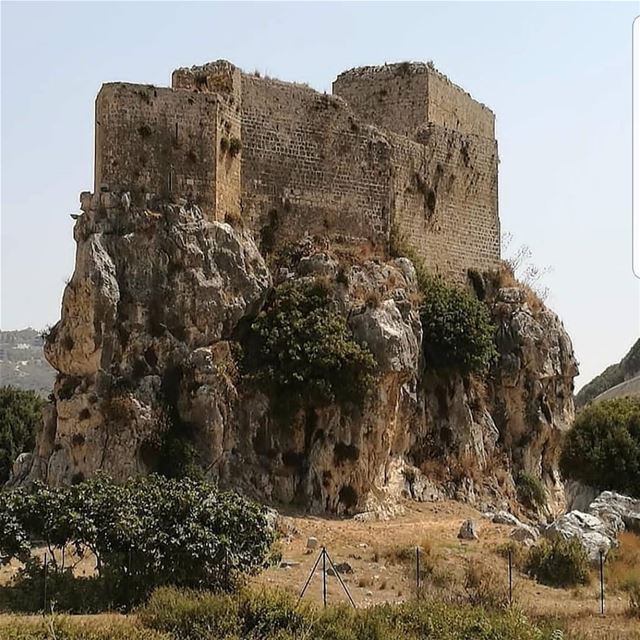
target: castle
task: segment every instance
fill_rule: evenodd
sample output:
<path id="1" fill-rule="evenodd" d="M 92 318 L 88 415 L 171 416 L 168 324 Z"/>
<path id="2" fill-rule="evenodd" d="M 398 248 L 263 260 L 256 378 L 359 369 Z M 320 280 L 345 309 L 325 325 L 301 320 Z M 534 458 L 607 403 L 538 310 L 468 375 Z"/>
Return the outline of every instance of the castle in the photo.
<path id="1" fill-rule="evenodd" d="M 351 69 L 336 77 L 331 95 L 320 93 L 306 86 L 245 73 L 225 60 L 173 71 L 171 88 L 125 83 L 103 84 L 96 101 L 95 192 L 129 193 L 135 205 L 146 206 L 154 199 L 196 202 L 210 220 L 242 220 L 266 253 L 306 234 L 326 235 L 333 241 L 367 246 L 372 255 L 386 256 L 399 239 L 432 270 L 457 279 L 464 278 L 469 269 L 483 270 L 495 267 L 500 257 L 497 176 L 498 157 L 494 129 L 495 115 L 427 63 L 403 63 Z"/>

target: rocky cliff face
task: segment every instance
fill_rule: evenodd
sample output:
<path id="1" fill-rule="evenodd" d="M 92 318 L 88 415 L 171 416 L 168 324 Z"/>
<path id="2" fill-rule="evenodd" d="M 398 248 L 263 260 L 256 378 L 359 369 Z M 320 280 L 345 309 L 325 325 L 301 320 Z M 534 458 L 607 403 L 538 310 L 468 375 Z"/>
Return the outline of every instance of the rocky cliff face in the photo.
<path id="1" fill-rule="evenodd" d="M 118 479 L 172 465 L 172 449 L 166 447 L 167 437 L 190 442 L 198 467 L 209 476 L 262 499 L 301 504 L 315 511 L 378 513 L 404 496 L 426 501 L 445 494 L 502 507 L 515 499 L 514 475 L 521 470 L 542 479 L 548 491 L 551 511 L 562 506 L 556 462 L 561 435 L 573 419 L 573 378 L 577 372 L 571 344 L 558 318 L 517 285 L 505 287 L 497 276 L 475 278 L 478 295 L 484 299 L 498 328 L 499 362 L 485 378 L 454 375 L 440 378 L 425 375 L 415 269 L 409 259 L 369 260 L 327 246 L 323 239 L 306 239 L 285 259 L 268 266 L 248 235 L 226 224 L 206 222 L 197 207 L 170 205 L 157 207 L 154 212 L 132 208 L 109 193 L 86 198 L 74 232 L 78 246 L 75 272 L 64 293 L 61 320 L 53 329 L 45 347 L 46 357 L 59 373 L 33 459 L 25 474 L 55 484 L 78 481 L 103 468 Z M 362 409 L 346 411 L 337 405 L 300 409 L 286 423 L 273 417 L 272 400 L 238 374 L 234 345 L 262 306 L 273 284 L 289 279 L 320 278 L 330 283 L 355 338 L 373 353 L 379 378 Z"/>

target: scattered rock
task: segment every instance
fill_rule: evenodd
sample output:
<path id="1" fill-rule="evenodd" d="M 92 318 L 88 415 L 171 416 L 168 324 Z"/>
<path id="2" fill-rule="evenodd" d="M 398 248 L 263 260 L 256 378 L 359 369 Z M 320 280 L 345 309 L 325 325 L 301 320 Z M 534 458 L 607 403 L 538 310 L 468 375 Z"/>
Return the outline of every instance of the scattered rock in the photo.
<path id="1" fill-rule="evenodd" d="M 282 560 L 279 566 L 284 569 L 288 569 L 299 566 L 301 564 L 299 561 L 289 560 Z"/>
<path id="2" fill-rule="evenodd" d="M 306 548 L 307 552 L 311 552 L 317 548 L 318 546 L 318 539 L 314 537 L 310 537 L 307 539 Z"/>
<path id="3" fill-rule="evenodd" d="M 458 538 L 466 540 L 477 540 L 478 538 L 477 525 L 473 520 L 469 519 L 462 523 L 458 534 Z"/>
<path id="4" fill-rule="evenodd" d="M 521 523 L 511 531 L 510 538 L 515 541 L 523 544 L 526 546 L 530 546 L 538 540 L 539 534 L 535 528 L 525 524 Z"/>
<path id="5" fill-rule="evenodd" d="M 520 520 L 514 515 L 506 511 L 500 511 L 493 515 L 492 520 L 493 523 L 498 524 L 510 525 L 518 527 L 522 524 Z"/>
<path id="6" fill-rule="evenodd" d="M 343 562 L 335 564 L 335 570 L 330 566 L 327 570 L 327 574 L 331 576 L 335 576 L 336 572 L 340 574 L 353 574 L 353 569 L 351 565 L 347 562 Z"/>

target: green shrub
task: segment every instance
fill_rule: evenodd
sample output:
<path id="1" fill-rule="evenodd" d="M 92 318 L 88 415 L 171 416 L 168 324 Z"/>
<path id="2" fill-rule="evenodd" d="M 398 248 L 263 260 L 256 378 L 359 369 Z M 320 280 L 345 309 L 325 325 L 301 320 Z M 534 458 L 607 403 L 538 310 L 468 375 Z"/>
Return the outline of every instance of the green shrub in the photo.
<path id="1" fill-rule="evenodd" d="M 338 309 L 329 286 L 322 279 L 314 282 L 300 281 L 287 282 L 276 287 L 265 308 L 253 322 L 245 351 L 244 368 L 248 375 L 274 402 L 276 409 L 292 413 L 302 406 L 321 406 L 335 402 L 344 406 L 360 406 L 374 383 L 375 360 L 371 352 L 355 341 L 344 316 Z"/>
<path id="2" fill-rule="evenodd" d="M 92 620 L 72 618 L 58 615 L 40 619 L 17 617 L 0 617 L 0 637 L 4 640 L 174 640 L 170 636 L 144 627 L 129 618 L 116 618 Z"/>
<path id="3" fill-rule="evenodd" d="M 244 638 L 259 640 L 263 638 L 270 637 L 279 632 L 286 632 L 291 634 L 295 637 L 304 637 L 311 625 L 311 610 L 304 605 L 299 607 L 295 598 L 288 593 L 280 590 L 264 590 L 260 591 L 248 591 L 243 594 L 240 605 L 240 615 L 244 632 L 240 635 Z"/>
<path id="4" fill-rule="evenodd" d="M 547 504 L 547 495 L 542 481 L 538 478 L 525 472 L 520 472 L 516 479 L 516 486 L 518 498 L 525 506 L 533 509 L 543 507 Z"/>
<path id="5" fill-rule="evenodd" d="M 156 476 L 133 478 L 123 485 L 117 485 L 103 475 L 71 487 L 51 488 L 38 485 L 30 492 L 23 490 L 0 492 L 0 557 L 5 563 L 13 557 L 27 562 L 26 567 L 4 591 L 3 599 L 30 611 L 42 607 L 41 568 L 36 560 L 29 560 L 30 548 L 45 541 L 48 548 L 58 552 L 49 565 L 50 598 L 58 598 L 54 588 L 59 585 L 65 596 L 62 601 L 69 610 L 87 610 L 96 599 L 100 608 L 119 607 L 142 601 L 155 587 L 165 585 L 230 590 L 238 586 L 246 575 L 255 573 L 264 566 L 273 538 L 263 508 L 231 492 L 222 492 L 206 482 L 190 479 L 172 480 Z M 64 562 L 64 548 L 71 548 L 78 554 L 92 553 L 96 559 L 98 579 L 73 578 Z M 82 607 L 74 604 L 79 599 L 76 590 L 84 588 L 100 592 L 101 598 L 80 597 Z"/>
<path id="6" fill-rule="evenodd" d="M 154 592 L 139 613 L 140 620 L 149 628 L 170 633 L 174 640 L 214 640 L 240 634 L 239 610 L 237 600 L 227 595 L 176 589 L 171 587 L 163 587 Z"/>
<path id="7" fill-rule="evenodd" d="M 42 408 L 45 402 L 32 391 L 23 390 L 10 386 L 2 386 L 0 390 L 0 486 L 8 480 L 13 463 L 19 454 L 33 450 L 38 426 L 42 420 Z"/>
<path id="8" fill-rule="evenodd" d="M 147 605 L 140 612 L 140 620 L 154 630 L 168 631 L 175 640 L 228 640 L 240 638 L 244 640 L 297 640 L 305 638 L 321 640 L 388 640 L 392 638 L 411 640 L 430 638 L 445 640 L 548 640 L 553 636 L 533 625 L 518 611 L 488 611 L 482 608 L 465 605 L 448 605 L 441 602 L 412 602 L 375 606 L 355 610 L 344 604 L 332 605 L 321 611 L 304 603 L 297 605 L 295 598 L 281 591 L 244 592 L 230 598 L 173 589 L 162 589 L 158 596 L 154 594 Z"/>
<path id="9" fill-rule="evenodd" d="M 589 568 L 589 560 L 586 552 L 578 540 L 574 537 L 567 539 L 558 536 L 549 542 L 545 540 L 530 548 L 525 564 L 525 571 L 539 582 L 550 586 L 569 587 L 587 583 L 590 579 Z"/>
<path id="10" fill-rule="evenodd" d="M 427 368 L 436 372 L 480 373 L 488 369 L 496 357 L 496 351 L 494 339 L 495 331 L 486 306 L 471 293 L 460 287 L 446 283 L 443 279 L 431 276 L 426 278 L 424 274 L 420 279 L 420 285 L 423 296 L 421 311 L 421 319 L 423 330 L 423 347 Z"/>
<path id="11" fill-rule="evenodd" d="M 616 490 L 640 498 L 640 398 L 620 398 L 612 400 L 598 402 L 587 407 L 578 416 L 573 427 L 566 437 L 561 456 L 561 470 L 566 477 L 573 478 L 596 488 Z"/>

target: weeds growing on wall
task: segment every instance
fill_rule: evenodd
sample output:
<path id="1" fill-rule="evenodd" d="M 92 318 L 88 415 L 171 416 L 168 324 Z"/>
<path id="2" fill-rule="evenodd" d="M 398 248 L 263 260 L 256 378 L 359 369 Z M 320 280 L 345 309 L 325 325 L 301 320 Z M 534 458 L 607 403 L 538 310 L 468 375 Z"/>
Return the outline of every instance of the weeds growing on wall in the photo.
<path id="1" fill-rule="evenodd" d="M 423 349 L 427 369 L 437 374 L 459 373 L 463 374 L 482 373 L 488 370 L 497 355 L 495 344 L 495 327 L 492 322 L 487 308 L 473 293 L 462 287 L 447 282 L 442 278 L 431 274 L 425 267 L 423 262 L 407 245 L 397 227 L 391 229 L 390 245 L 392 255 L 407 257 L 412 261 L 416 270 L 418 286 L 421 296 L 420 313 L 423 330 Z"/>

